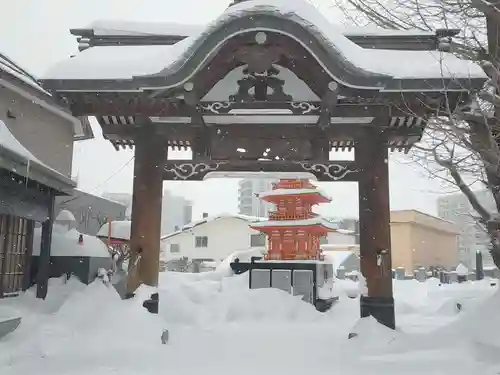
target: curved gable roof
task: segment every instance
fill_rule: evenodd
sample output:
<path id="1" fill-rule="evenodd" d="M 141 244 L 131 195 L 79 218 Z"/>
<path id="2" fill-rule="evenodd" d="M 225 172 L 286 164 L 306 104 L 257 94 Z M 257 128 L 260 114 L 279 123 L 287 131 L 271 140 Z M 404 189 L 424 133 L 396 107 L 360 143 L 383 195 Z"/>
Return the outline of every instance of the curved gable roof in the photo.
<path id="1" fill-rule="evenodd" d="M 110 47 L 95 47 L 80 53 L 75 57 L 57 65 L 46 74 L 47 87 L 58 90 L 95 91 L 112 91 L 166 88 L 179 86 L 188 80 L 215 56 L 224 43 L 238 34 L 256 31 L 267 31 L 287 35 L 299 43 L 314 56 L 331 77 L 347 86 L 356 88 L 394 91 L 467 90 L 481 87 L 487 78 L 481 67 L 469 61 L 460 60 L 450 53 L 435 51 L 409 51 L 367 50 L 355 44 L 333 25 L 313 6 L 301 1 L 274 1 L 252 0 L 233 5 L 202 31 L 173 45 Z"/>

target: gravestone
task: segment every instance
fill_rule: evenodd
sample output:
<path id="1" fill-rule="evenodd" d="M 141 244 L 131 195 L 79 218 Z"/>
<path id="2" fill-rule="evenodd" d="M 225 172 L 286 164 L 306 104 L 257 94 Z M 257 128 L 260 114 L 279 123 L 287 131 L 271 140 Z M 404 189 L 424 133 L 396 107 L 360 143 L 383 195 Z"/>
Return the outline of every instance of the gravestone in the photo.
<path id="1" fill-rule="evenodd" d="M 404 280 L 405 278 L 405 268 L 401 267 L 397 267 L 395 271 L 397 281 L 398 280 Z"/>
<path id="2" fill-rule="evenodd" d="M 426 269 L 423 267 L 421 267 L 415 271 L 415 277 L 418 281 L 422 282 L 426 280 Z"/>
<path id="3" fill-rule="evenodd" d="M 456 283 L 458 280 L 458 276 L 456 272 L 449 272 L 448 274 L 447 272 L 448 279 L 448 283 Z"/>
<path id="4" fill-rule="evenodd" d="M 345 279 L 346 275 L 346 270 L 344 266 L 340 266 L 337 270 L 337 278 L 340 279 Z"/>
<path id="5" fill-rule="evenodd" d="M 484 279 L 484 269 L 482 252 L 480 251 L 476 251 L 476 267 L 475 272 L 476 280 L 480 280 Z"/>

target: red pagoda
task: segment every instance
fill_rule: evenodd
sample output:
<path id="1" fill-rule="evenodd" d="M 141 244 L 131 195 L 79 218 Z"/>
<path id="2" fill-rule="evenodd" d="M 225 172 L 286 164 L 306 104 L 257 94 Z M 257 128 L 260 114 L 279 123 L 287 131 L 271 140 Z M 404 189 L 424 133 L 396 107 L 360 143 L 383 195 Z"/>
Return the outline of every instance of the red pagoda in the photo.
<path id="1" fill-rule="evenodd" d="M 334 224 L 327 221 L 312 212 L 312 206 L 321 203 L 327 203 L 332 200 L 319 190 L 306 179 L 283 179 L 273 185 L 273 190 L 259 194 L 259 198 L 271 203 L 275 204 L 276 210 L 270 213 L 269 220 L 251 224 L 251 228 L 264 233 L 268 236 L 268 252 L 266 260 L 323 260 L 320 248 L 320 238 L 326 236 L 328 232 L 335 231 Z"/>

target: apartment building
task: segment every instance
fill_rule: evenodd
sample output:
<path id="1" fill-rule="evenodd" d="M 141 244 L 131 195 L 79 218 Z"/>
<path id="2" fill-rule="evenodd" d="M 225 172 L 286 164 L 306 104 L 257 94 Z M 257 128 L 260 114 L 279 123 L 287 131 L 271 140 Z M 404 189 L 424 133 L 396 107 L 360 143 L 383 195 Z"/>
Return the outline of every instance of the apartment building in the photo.
<path id="1" fill-rule="evenodd" d="M 239 182 L 238 197 L 238 208 L 239 214 L 260 217 L 267 217 L 270 210 L 272 210 L 272 204 L 266 202 L 260 199 L 255 195 L 272 189 L 272 183 L 279 181 L 276 179 L 244 179 Z"/>
<path id="2" fill-rule="evenodd" d="M 485 267 L 495 267 L 489 251 L 489 238 L 483 227 L 477 222 L 477 214 L 472 207 L 465 195 L 461 193 L 457 193 L 440 197 L 437 202 L 438 208 L 438 217 L 452 222 L 457 226 L 460 233 L 458 247 L 459 252 L 458 256 L 460 261 L 470 269 L 475 268 L 476 251 L 483 253 L 483 263 Z M 488 210 L 495 213 L 496 207 L 492 196 L 489 191 L 485 190 L 476 192 L 476 196 L 481 204 Z"/>

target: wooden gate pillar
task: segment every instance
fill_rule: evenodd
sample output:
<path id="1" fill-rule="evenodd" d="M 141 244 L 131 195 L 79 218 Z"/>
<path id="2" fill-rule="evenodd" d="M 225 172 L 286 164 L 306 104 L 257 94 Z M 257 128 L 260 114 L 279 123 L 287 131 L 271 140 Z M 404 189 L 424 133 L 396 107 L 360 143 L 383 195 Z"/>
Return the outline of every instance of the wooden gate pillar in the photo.
<path id="1" fill-rule="evenodd" d="M 131 256 L 129 263 L 127 286 L 127 293 L 130 297 L 142 283 L 151 286 L 158 286 L 160 246 L 163 173 L 165 163 L 167 156 L 167 148 L 165 139 L 157 135 L 149 124 L 142 124 L 142 127 L 138 129 L 134 139 L 135 143 L 134 177 L 133 184 L 132 216 L 130 246 Z"/>
<path id="2" fill-rule="evenodd" d="M 381 132 L 376 129 L 366 129 L 364 135 L 358 140 L 355 150 L 355 159 L 357 164 L 361 169 L 358 188 L 359 196 L 360 259 L 361 272 L 366 280 L 366 289 L 361 298 L 361 318 L 371 315 L 387 327 L 394 329 L 395 325 L 394 302 L 392 284 L 389 192 L 388 147 Z"/>
<path id="3" fill-rule="evenodd" d="M 48 291 L 48 283 L 50 275 L 50 259 L 51 255 L 52 233 L 54 221 L 55 197 L 51 195 L 48 205 L 48 217 L 42 224 L 41 234 L 40 253 L 38 260 L 38 269 L 36 279 L 37 286 L 36 293 L 36 297 L 40 299 L 45 299 Z"/>

